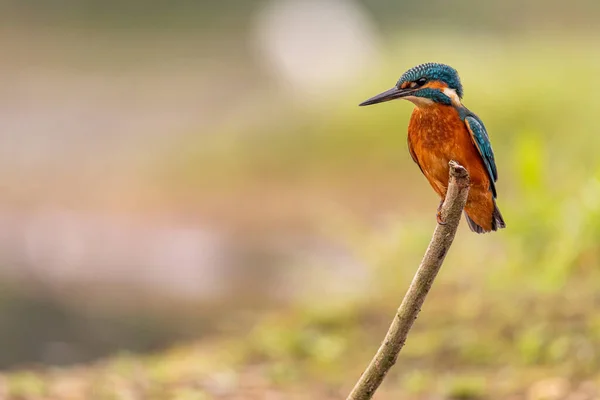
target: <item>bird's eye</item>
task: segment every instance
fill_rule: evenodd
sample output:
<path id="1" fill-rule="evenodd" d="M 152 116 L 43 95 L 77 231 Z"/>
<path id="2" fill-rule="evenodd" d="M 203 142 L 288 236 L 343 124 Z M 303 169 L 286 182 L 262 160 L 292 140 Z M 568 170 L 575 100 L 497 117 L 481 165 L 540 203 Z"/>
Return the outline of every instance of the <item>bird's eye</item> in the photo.
<path id="1" fill-rule="evenodd" d="M 417 86 L 423 86 L 427 81 L 427 79 L 425 78 L 421 78 L 416 81 Z"/>

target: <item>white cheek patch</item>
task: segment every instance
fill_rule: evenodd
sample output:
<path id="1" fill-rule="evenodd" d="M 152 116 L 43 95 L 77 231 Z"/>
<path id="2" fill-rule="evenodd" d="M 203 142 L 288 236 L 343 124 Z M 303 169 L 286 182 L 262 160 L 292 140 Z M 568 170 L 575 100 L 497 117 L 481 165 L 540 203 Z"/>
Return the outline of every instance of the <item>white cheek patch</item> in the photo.
<path id="1" fill-rule="evenodd" d="M 460 99 L 455 90 L 456 89 L 448 88 L 448 87 L 443 89 L 443 93 L 450 98 L 453 104 L 460 107 L 461 103 Z"/>
<path id="2" fill-rule="evenodd" d="M 431 105 L 435 102 L 432 100 L 427 98 L 414 96 L 407 96 L 403 98 L 411 102 L 418 106 L 424 106 Z"/>

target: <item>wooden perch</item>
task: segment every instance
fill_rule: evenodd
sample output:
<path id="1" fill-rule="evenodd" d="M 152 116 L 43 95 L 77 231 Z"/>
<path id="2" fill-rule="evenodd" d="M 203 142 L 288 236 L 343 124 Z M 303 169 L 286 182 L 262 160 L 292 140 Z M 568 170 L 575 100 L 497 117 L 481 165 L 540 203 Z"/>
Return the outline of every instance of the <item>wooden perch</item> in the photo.
<path id="1" fill-rule="evenodd" d="M 442 207 L 442 217 L 446 225 L 437 225 L 430 243 L 412 282 L 395 316 L 383 342 L 372 360 L 346 400 L 370 400 L 388 372 L 395 363 L 398 355 L 406 340 L 408 333 L 417 317 L 427 295 L 451 245 L 455 236 L 467 198 L 469 189 L 469 176 L 466 169 L 454 161 L 449 161 L 450 171 L 449 183 L 446 197 Z"/>

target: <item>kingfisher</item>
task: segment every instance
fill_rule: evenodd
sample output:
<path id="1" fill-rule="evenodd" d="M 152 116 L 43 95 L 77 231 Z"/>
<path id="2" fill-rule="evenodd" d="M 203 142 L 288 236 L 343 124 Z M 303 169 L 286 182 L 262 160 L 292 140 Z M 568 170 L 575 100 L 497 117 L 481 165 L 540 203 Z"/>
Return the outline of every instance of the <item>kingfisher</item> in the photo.
<path id="1" fill-rule="evenodd" d="M 441 215 L 441 208 L 446 195 L 449 178 L 449 161 L 454 160 L 466 168 L 469 173 L 471 184 L 464 212 L 470 229 L 477 233 L 496 231 L 506 226 L 496 202 L 497 193 L 495 184 L 498 178 L 498 174 L 493 152 L 487 131 L 481 119 L 462 104 L 463 88 L 457 71 L 448 65 L 437 63 L 426 63 L 411 68 L 402 75 L 394 87 L 361 103 L 360 107 L 400 99 L 408 100 L 415 105 L 408 127 L 408 148 L 412 158 L 441 199 L 436 216 L 438 224 L 445 224 Z"/>

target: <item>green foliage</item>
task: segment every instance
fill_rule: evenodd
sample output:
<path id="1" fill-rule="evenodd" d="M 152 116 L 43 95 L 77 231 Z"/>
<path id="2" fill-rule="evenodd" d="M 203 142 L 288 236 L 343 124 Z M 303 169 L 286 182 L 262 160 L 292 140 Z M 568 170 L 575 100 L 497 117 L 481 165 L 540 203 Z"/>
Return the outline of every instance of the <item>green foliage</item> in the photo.
<path id="1" fill-rule="evenodd" d="M 448 399 L 459 400 L 474 400 L 484 398 L 486 391 L 486 385 L 485 380 L 482 376 L 466 375 L 464 376 L 457 376 L 450 379 L 446 382 L 445 395 Z"/>

